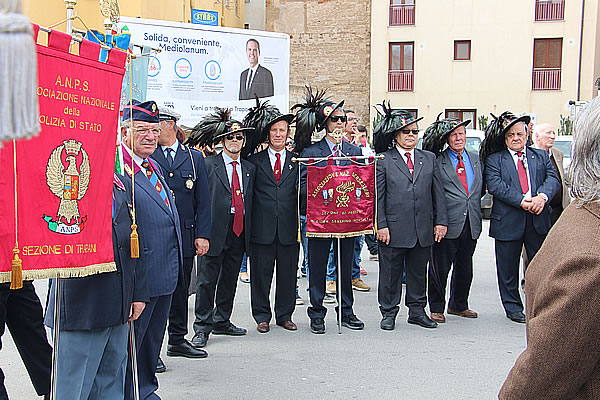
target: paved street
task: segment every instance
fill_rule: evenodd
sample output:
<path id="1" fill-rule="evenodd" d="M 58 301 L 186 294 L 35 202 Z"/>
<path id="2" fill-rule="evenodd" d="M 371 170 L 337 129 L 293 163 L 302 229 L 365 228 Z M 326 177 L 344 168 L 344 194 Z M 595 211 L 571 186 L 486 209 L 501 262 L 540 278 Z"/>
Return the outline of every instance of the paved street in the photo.
<path id="1" fill-rule="evenodd" d="M 232 322 L 250 331 L 246 337 L 211 336 L 207 348 L 209 358 L 202 360 L 166 357 L 164 345 L 162 356 L 169 370 L 159 376 L 161 388 L 159 393 L 163 399 L 245 399 L 249 398 L 286 399 L 316 398 L 399 399 L 494 399 L 509 370 L 525 345 L 525 326 L 511 322 L 505 316 L 500 301 L 496 281 L 493 242 L 487 235 L 488 225 L 487 220 L 475 254 L 475 274 L 469 306 L 479 312 L 479 318 L 474 320 L 451 316 L 436 329 L 429 330 L 406 323 L 407 309 L 403 306 L 394 331 L 388 332 L 380 330 L 376 291 L 378 266 L 376 262 L 368 261 L 368 252 L 364 248 L 363 265 L 369 274 L 362 279 L 373 288 L 371 292 L 355 292 L 355 314 L 367 324 L 364 331 L 354 331 L 344 328 L 340 336 L 337 332 L 335 313 L 331 304 L 326 320 L 326 335 L 311 335 L 305 306 L 298 306 L 294 318 L 299 330 L 295 333 L 273 325 L 270 333 L 258 334 L 250 314 L 249 285 L 239 282 Z M 4 337 L 0 363 L 6 375 L 6 386 L 12 399 L 34 399 L 35 393 L 8 332 Z M 35 284 L 41 297 L 45 302 L 47 281 L 40 281 Z M 302 278 L 300 282 L 302 296 L 307 304 L 306 279 Z M 190 316 L 194 310 L 190 301 Z"/>

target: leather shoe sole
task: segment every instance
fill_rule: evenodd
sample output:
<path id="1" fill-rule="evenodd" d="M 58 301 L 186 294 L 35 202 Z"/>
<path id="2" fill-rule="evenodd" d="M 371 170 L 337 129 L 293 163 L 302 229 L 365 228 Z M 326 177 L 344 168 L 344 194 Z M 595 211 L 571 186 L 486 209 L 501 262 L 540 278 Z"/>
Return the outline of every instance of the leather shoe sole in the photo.
<path id="1" fill-rule="evenodd" d="M 525 323 L 526 321 L 524 314 L 521 312 L 514 312 L 512 313 L 507 313 L 507 317 L 514 322 L 521 323 Z"/>
<path id="2" fill-rule="evenodd" d="M 277 323 L 277 325 L 282 327 L 287 330 L 294 331 L 298 330 L 297 329 L 297 326 L 293 321 L 289 320 L 282 323 Z"/>
<path id="3" fill-rule="evenodd" d="M 247 330 L 243 328 L 236 327 L 234 326 L 235 327 L 230 327 L 223 329 L 213 329 L 212 333 L 218 335 L 240 336 L 246 335 L 247 334 Z"/>
<path id="4" fill-rule="evenodd" d="M 392 317 L 385 317 L 381 320 L 380 327 L 383 330 L 388 330 L 390 331 L 395 329 L 395 319 Z"/>
<path id="5" fill-rule="evenodd" d="M 461 311 L 451 310 L 453 309 L 448 308 L 448 314 L 450 314 L 466 318 L 476 318 L 478 317 L 478 313 L 472 310 L 468 309 Z"/>
<path id="6" fill-rule="evenodd" d="M 425 328 L 435 328 L 437 327 L 437 323 L 433 321 L 428 317 L 424 315 L 416 317 L 409 317 L 407 323 L 412 324 L 418 325 Z"/>
<path id="7" fill-rule="evenodd" d="M 438 323 L 445 323 L 446 321 L 445 317 L 443 313 L 436 313 L 432 312 L 430 316 L 430 319 Z"/>
<path id="8" fill-rule="evenodd" d="M 199 358 L 205 358 L 209 355 L 207 352 L 201 349 L 194 348 L 190 343 L 184 343 L 177 345 L 168 345 L 167 350 L 167 356 L 174 357 Z"/>
<path id="9" fill-rule="evenodd" d="M 268 322 L 262 322 L 257 325 L 257 331 L 261 333 L 266 333 L 270 331 L 270 327 Z"/>

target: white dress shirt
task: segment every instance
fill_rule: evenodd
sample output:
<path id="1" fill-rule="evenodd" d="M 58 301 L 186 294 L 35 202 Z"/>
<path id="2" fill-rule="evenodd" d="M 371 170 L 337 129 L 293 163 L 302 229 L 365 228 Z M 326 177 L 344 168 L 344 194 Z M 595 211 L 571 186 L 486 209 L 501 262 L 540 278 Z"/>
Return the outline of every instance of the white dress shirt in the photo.
<path id="1" fill-rule="evenodd" d="M 406 155 L 407 152 L 410 153 L 411 160 L 413 164 L 413 168 L 415 164 L 414 152 L 414 148 L 409 151 L 406 150 L 397 145 L 396 147 L 398 151 L 402 157 L 405 163 L 407 163 L 408 159 Z"/>
<path id="2" fill-rule="evenodd" d="M 277 159 L 276 154 L 280 154 L 281 172 L 283 171 L 283 168 L 285 164 L 286 156 L 286 150 L 285 148 L 278 152 L 274 151 L 271 147 L 268 147 L 268 153 L 271 166 L 271 168 L 274 172 L 275 166 L 275 164 Z"/>

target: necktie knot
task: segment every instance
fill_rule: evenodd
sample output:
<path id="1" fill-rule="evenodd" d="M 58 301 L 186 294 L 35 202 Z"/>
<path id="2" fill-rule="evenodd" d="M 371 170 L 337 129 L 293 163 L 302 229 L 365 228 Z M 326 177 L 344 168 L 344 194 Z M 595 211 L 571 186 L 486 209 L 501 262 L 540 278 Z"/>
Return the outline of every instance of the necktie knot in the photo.
<path id="1" fill-rule="evenodd" d="M 519 152 L 521 151 L 517 152 L 516 152 L 519 158 L 522 158 L 523 154 L 523 152 Z"/>
<path id="2" fill-rule="evenodd" d="M 461 161 L 462 161 L 462 156 L 459 154 L 457 154 L 457 159 Z"/>
<path id="3" fill-rule="evenodd" d="M 281 156 L 279 153 L 276 153 L 276 156 L 277 160 L 280 160 Z"/>
<path id="4" fill-rule="evenodd" d="M 238 161 L 232 161 L 231 163 L 234 169 L 236 168 L 237 162 Z"/>
<path id="5" fill-rule="evenodd" d="M 410 160 L 411 159 L 411 155 L 410 152 L 406 152 L 405 155 L 407 158 L 408 159 Z"/>

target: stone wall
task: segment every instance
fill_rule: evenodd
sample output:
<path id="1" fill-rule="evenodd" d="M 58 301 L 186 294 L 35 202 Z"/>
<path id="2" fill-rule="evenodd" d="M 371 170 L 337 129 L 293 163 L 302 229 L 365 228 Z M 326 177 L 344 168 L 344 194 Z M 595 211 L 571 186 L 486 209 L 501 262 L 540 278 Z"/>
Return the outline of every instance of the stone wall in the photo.
<path id="1" fill-rule="evenodd" d="M 310 85 L 314 89 L 328 88 L 328 94 L 334 101 L 345 100 L 345 108 L 353 109 L 362 119 L 361 123 L 366 125 L 371 130 L 368 122 L 369 110 L 371 6 L 371 0 L 266 0 L 266 27 L 268 31 L 284 32 L 291 35 L 290 106 L 302 100 L 305 85 Z"/>

